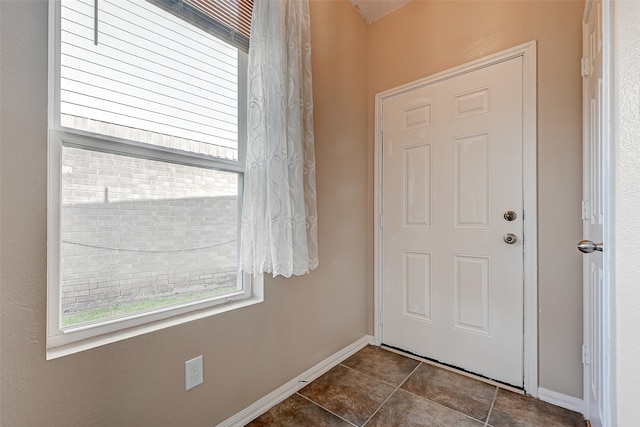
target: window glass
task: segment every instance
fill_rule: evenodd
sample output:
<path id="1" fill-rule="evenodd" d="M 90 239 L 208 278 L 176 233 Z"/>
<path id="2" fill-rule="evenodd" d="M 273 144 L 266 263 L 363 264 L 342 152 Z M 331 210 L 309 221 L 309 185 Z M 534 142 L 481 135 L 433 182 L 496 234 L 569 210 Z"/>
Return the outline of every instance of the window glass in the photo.
<path id="1" fill-rule="evenodd" d="M 230 172 L 63 146 L 62 157 L 61 297 L 63 328 L 156 309 L 181 303 L 234 293 L 240 290 L 238 279 L 238 173 Z"/>
<path id="2" fill-rule="evenodd" d="M 67 0 L 62 2 L 61 15 L 60 96 L 60 124 L 66 127 L 233 160 L 238 160 L 238 49 L 156 6 L 146 1 L 100 0 L 96 11 L 93 0 Z"/>

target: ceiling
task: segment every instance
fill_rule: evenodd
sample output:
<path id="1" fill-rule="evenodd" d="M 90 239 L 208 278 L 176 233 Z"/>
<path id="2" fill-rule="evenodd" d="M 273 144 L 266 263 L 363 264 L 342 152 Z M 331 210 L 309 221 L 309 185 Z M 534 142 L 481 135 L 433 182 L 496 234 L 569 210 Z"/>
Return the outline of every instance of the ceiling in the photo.
<path id="1" fill-rule="evenodd" d="M 367 23 L 371 23 L 398 8 L 409 2 L 411 0 L 348 0 L 356 9 Z"/>

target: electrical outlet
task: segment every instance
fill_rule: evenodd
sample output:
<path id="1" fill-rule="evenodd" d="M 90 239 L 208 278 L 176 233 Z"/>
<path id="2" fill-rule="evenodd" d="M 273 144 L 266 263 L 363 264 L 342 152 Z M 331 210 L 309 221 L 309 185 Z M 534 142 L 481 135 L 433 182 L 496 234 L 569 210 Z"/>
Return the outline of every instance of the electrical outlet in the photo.
<path id="1" fill-rule="evenodd" d="M 185 385 L 187 391 L 194 387 L 198 385 L 203 383 L 203 357 L 202 355 L 195 358 L 185 362 Z"/>

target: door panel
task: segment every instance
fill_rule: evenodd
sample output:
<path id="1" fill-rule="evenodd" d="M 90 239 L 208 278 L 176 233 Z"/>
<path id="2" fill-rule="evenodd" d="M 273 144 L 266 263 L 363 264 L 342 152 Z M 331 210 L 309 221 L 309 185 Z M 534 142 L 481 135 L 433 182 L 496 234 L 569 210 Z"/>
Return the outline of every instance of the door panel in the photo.
<path id="1" fill-rule="evenodd" d="M 403 186 L 402 185 L 403 200 L 404 226 L 411 228 L 431 228 L 431 222 L 431 144 L 422 144 L 403 148 L 404 163 Z"/>
<path id="2" fill-rule="evenodd" d="M 427 321 L 431 320 L 432 303 L 431 278 L 431 255 L 427 253 L 409 252 L 404 252 L 404 258 L 403 285 L 404 315 Z"/>
<path id="3" fill-rule="evenodd" d="M 418 354 L 517 386 L 523 386 L 523 293 L 522 96 L 522 58 L 518 57 L 454 77 L 416 88 L 385 99 L 383 105 L 383 192 L 382 266 L 383 288 L 382 343 Z M 508 245 L 502 238 L 507 233 L 513 233 L 518 240 Z M 511 209 L 518 216 L 511 222 L 502 216 Z"/>
<path id="4" fill-rule="evenodd" d="M 487 334 L 489 334 L 489 257 L 454 256 L 453 295 L 454 328 Z"/>
<path id="5" fill-rule="evenodd" d="M 489 228 L 488 208 L 490 203 L 488 187 L 489 181 L 489 136 L 486 132 L 478 135 L 473 135 L 455 138 L 453 145 L 454 150 L 453 169 L 453 195 L 454 207 L 453 211 L 454 221 L 454 228 L 485 229 Z"/>
<path id="6" fill-rule="evenodd" d="M 587 2 L 586 20 L 583 27 L 583 53 L 586 60 L 586 75 L 583 82 L 583 117 L 584 123 L 583 166 L 583 238 L 598 243 L 603 242 L 603 215 L 604 211 L 603 184 L 602 84 L 603 64 L 602 39 L 602 5 L 600 1 Z M 604 345 L 602 338 L 605 332 L 605 317 L 603 307 L 606 302 L 603 279 L 603 252 L 585 253 L 583 262 L 584 300 L 584 351 L 585 415 L 594 427 L 599 427 L 603 425 L 606 395 L 603 391 L 604 377 Z"/>

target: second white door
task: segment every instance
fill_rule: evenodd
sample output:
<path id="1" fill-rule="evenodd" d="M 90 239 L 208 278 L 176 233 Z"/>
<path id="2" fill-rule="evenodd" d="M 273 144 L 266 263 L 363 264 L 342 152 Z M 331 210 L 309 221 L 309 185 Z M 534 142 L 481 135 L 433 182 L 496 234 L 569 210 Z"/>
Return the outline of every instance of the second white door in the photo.
<path id="1" fill-rule="evenodd" d="M 584 125 L 583 140 L 583 238 L 602 246 L 604 235 L 605 208 L 606 198 L 603 190 L 605 186 L 605 160 L 603 120 L 603 69 L 604 65 L 602 15 L 603 3 L 599 0 L 595 0 L 585 3 L 585 21 L 583 25 L 583 53 L 587 63 L 586 75 L 583 82 L 583 121 Z M 609 355 L 608 350 L 609 310 L 608 285 L 604 272 L 605 264 L 603 252 L 597 251 L 583 255 L 584 341 L 583 357 L 584 369 L 584 393 L 585 415 L 593 427 L 602 427 L 610 424 L 610 405 L 608 389 Z"/>
<path id="2" fill-rule="evenodd" d="M 383 101 L 382 276 L 382 343 L 400 349 L 519 387 L 523 386 L 523 197 L 522 191 L 523 87 L 522 57 L 518 57 L 455 76 L 392 96 Z"/>

